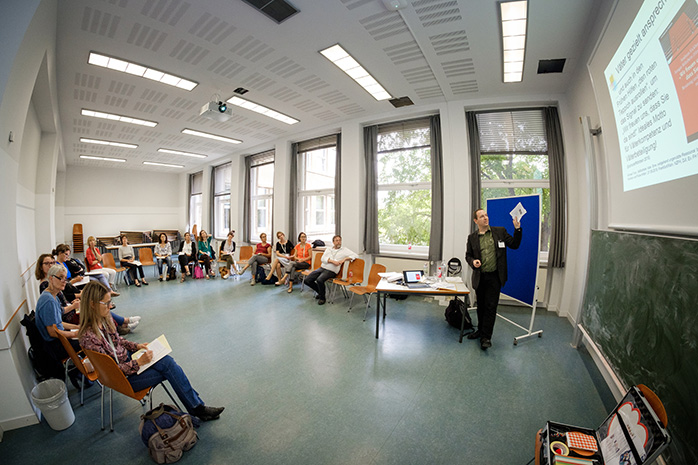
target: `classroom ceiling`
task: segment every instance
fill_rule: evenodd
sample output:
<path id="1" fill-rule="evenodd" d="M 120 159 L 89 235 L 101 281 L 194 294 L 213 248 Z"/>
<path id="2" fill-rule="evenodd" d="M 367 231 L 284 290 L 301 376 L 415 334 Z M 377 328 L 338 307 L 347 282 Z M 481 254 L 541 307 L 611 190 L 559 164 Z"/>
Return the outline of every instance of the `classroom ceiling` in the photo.
<path id="1" fill-rule="evenodd" d="M 381 0 L 289 0 L 300 12 L 279 24 L 241 0 L 58 0 L 57 86 L 66 165 L 179 172 L 183 169 L 142 165 L 146 161 L 184 165 L 184 171 L 232 154 L 248 154 L 273 147 L 273 141 L 337 123 L 393 111 L 391 102 L 377 101 L 318 52 L 338 42 L 383 85 L 393 97 L 409 97 L 417 106 L 449 101 L 525 95 L 564 93 L 572 72 L 582 72 L 579 61 L 592 14 L 600 0 L 529 0 L 527 46 L 523 82 L 512 84 L 502 83 L 501 44 L 497 0 L 402 0 L 405 8 L 390 12 Z M 201 107 L 218 95 L 224 100 L 234 96 L 234 90 L 241 87 L 249 91 L 242 97 L 300 120 L 291 126 L 242 108 L 232 107 L 233 118 L 222 123 L 199 116 Z M 154 68 L 199 83 L 192 92 L 87 63 L 91 51 Z M 153 128 L 80 115 L 82 108 L 158 122 Z M 539 59 L 567 58 L 562 74 L 537 74 Z M 187 128 L 242 140 L 234 145 L 180 133 Z M 139 145 L 134 149 L 80 143 L 82 137 Z M 158 152 L 159 148 L 204 154 L 209 158 L 200 159 Z M 124 158 L 127 162 L 119 163 L 80 159 L 80 155 Z"/>

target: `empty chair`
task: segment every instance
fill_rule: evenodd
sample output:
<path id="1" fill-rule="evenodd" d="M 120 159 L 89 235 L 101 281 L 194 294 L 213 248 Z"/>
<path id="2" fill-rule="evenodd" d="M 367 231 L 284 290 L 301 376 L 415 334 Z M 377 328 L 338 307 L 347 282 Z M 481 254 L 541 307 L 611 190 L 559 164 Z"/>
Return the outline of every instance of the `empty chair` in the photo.
<path id="1" fill-rule="evenodd" d="M 75 351 L 70 343 L 64 335 L 58 331 L 56 331 L 57 336 L 70 358 L 75 366 L 83 376 L 81 380 L 80 395 L 80 404 L 84 405 L 84 379 L 87 378 L 88 380 L 93 382 L 97 380 L 98 376 L 96 371 L 88 372 L 87 368 L 85 367 L 84 362 Z M 56 325 L 53 326 L 57 329 Z"/>
<path id="2" fill-rule="evenodd" d="M 117 267 L 112 253 L 110 252 L 106 252 L 102 254 L 103 262 L 104 267 L 112 269 L 116 271 L 117 275 L 116 282 L 118 282 L 119 275 L 123 276 L 123 272 L 126 271 L 126 267 Z"/>
<path id="3" fill-rule="evenodd" d="M 349 309 L 350 311 L 352 307 L 353 294 L 362 295 L 366 301 L 366 309 L 363 320 L 364 322 L 366 319 L 367 313 L 370 306 L 370 298 L 373 293 L 375 293 L 377 284 L 380 282 L 380 278 L 379 273 L 384 273 L 386 270 L 386 266 L 379 264 L 373 264 L 369 274 L 367 286 L 359 286 L 359 285 L 348 287 L 348 291 L 352 293 Z"/>
<path id="4" fill-rule="evenodd" d="M 142 266 L 151 266 L 156 267 L 157 263 L 153 260 L 153 251 L 148 247 L 141 247 L 138 252 L 139 260 Z M 154 277 L 156 272 L 156 268 L 153 268 L 154 272 Z"/>
<path id="5" fill-rule="evenodd" d="M 250 245 L 246 246 L 241 246 L 239 249 L 239 253 L 238 266 L 243 267 L 248 264 L 249 260 L 253 254 L 253 247 Z"/>
<path id="6" fill-rule="evenodd" d="M 150 408 L 152 408 L 152 397 L 150 395 L 156 386 L 152 386 L 135 392 L 128 380 L 115 361 L 113 357 L 105 354 L 87 349 L 83 349 L 98 374 L 98 381 L 105 387 L 109 389 L 110 414 L 110 431 L 113 431 L 113 412 L 112 389 L 126 396 L 134 399 L 140 402 L 143 407 L 144 413 L 146 404 L 145 398 L 148 397 L 150 402 Z M 101 397 L 101 427 L 104 431 L 104 388 Z M 161 381 L 160 385 L 162 385 L 168 395 L 178 408 L 181 409 L 165 385 Z"/>
<path id="7" fill-rule="evenodd" d="M 333 284 L 341 289 L 345 297 L 349 297 L 345 289 L 348 287 L 360 284 L 363 282 L 365 263 L 364 259 L 355 259 L 349 264 L 346 278 L 342 278 L 341 271 L 332 281 Z M 335 289 L 333 287 L 332 300 L 334 300 Z"/>

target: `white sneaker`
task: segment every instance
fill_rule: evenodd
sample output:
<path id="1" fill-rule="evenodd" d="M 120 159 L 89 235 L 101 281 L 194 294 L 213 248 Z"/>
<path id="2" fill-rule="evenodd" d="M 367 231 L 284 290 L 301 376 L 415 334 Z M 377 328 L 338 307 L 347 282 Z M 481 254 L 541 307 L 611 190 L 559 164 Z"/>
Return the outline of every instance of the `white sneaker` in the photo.
<path id="1" fill-rule="evenodd" d="M 141 316 L 131 316 L 130 318 L 129 316 L 129 321 L 132 322 L 139 322 L 141 320 Z"/>
<path id="2" fill-rule="evenodd" d="M 139 324 L 139 321 L 130 321 L 128 324 L 128 326 L 129 330 L 133 331 Z"/>

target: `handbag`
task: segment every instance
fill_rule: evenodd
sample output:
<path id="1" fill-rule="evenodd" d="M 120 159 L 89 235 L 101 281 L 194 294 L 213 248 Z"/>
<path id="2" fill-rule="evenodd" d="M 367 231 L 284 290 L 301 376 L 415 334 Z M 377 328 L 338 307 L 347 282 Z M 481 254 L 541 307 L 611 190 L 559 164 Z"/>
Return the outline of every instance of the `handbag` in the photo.
<path id="1" fill-rule="evenodd" d="M 197 443 L 198 439 L 191 416 L 180 411 L 176 407 L 161 403 L 157 408 L 153 409 L 142 415 L 139 430 L 142 440 L 149 450 L 150 457 L 158 464 L 177 462 L 182 458 L 183 452 L 189 450 Z"/>
<path id="2" fill-rule="evenodd" d="M 194 279 L 202 279 L 204 278 L 203 271 L 200 266 L 196 265 L 194 265 L 193 275 Z"/>

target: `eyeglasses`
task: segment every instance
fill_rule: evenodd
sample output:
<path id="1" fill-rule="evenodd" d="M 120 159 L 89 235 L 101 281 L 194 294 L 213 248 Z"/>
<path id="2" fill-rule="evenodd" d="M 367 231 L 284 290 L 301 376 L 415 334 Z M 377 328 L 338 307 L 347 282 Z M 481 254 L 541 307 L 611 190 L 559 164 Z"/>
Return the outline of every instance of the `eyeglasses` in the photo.
<path id="1" fill-rule="evenodd" d="M 110 305 L 112 301 L 110 300 L 105 302 L 99 301 L 99 303 L 103 305 L 110 306 Z"/>
<path id="2" fill-rule="evenodd" d="M 43 265 L 46 266 L 51 266 L 55 264 L 57 262 L 53 261 L 49 261 L 51 262 L 43 262 Z"/>
<path id="3" fill-rule="evenodd" d="M 54 278 L 60 280 L 58 281 L 67 282 L 68 280 L 69 279 L 65 276 L 61 277 L 57 276 L 51 276 Z"/>

